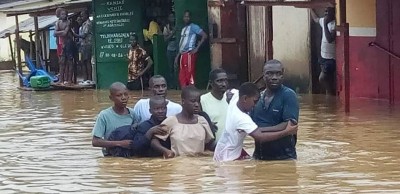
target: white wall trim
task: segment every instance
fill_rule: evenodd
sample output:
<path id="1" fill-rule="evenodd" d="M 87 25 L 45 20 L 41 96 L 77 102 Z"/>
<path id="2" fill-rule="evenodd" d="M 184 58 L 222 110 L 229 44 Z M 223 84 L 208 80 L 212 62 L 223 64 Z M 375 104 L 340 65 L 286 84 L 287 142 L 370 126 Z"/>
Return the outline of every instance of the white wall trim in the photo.
<path id="1" fill-rule="evenodd" d="M 349 35 L 352 37 L 376 37 L 376 28 L 368 27 L 350 27 L 349 31 Z M 337 32 L 337 36 L 340 36 L 340 32 L 338 30 Z"/>

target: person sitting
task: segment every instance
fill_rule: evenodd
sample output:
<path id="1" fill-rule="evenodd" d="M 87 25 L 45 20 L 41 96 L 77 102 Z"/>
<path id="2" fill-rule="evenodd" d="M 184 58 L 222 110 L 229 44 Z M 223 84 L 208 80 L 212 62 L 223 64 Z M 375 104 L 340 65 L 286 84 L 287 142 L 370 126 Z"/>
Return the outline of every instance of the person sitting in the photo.
<path id="1" fill-rule="evenodd" d="M 146 72 L 150 69 L 153 64 L 153 62 L 150 56 L 148 56 L 146 51 L 143 48 L 142 49 L 138 43 L 138 36 L 135 34 L 133 34 L 130 39 L 131 39 L 131 47 L 128 54 L 128 63 L 129 61 L 128 70 L 128 83 L 127 85 L 128 89 L 133 90 L 138 90 L 142 89 L 143 90 L 144 83 L 143 82 L 143 77 Z"/>
<path id="2" fill-rule="evenodd" d="M 166 80 L 163 76 L 159 75 L 155 75 L 150 78 L 149 83 L 149 88 L 152 92 L 152 96 L 160 96 L 166 98 L 167 94 L 167 84 Z M 139 122 L 140 123 L 151 118 L 151 114 L 149 110 L 150 109 L 149 104 L 149 99 L 140 99 L 135 105 L 133 109 L 136 114 L 136 115 L 140 115 Z M 182 111 L 182 107 L 181 105 L 170 100 L 166 99 L 167 103 L 167 116 L 172 116 L 177 114 L 181 112 Z"/>
<path id="3" fill-rule="evenodd" d="M 130 126 L 133 124 L 137 123 L 137 117 L 132 109 L 127 107 L 129 97 L 127 88 L 124 84 L 119 82 L 114 82 L 110 87 L 110 93 L 109 98 L 114 104 L 113 106 L 101 111 L 98 115 L 92 132 L 93 137 L 92 142 L 93 147 L 103 147 L 103 156 L 110 156 L 107 148 L 120 147 L 129 149 L 131 144 L 132 144 L 132 140 L 112 141 L 108 140 L 112 132 L 118 128 L 124 126 Z"/>
<path id="4" fill-rule="evenodd" d="M 154 134 L 158 134 L 162 135 L 166 133 L 161 128 L 153 127 L 161 124 L 161 122 L 165 120 L 166 116 L 167 108 L 167 103 L 164 97 L 158 96 L 154 96 L 150 98 L 150 106 L 151 118 L 145 121 L 138 125 L 124 126 L 119 128 L 112 132 L 109 138 L 110 141 L 132 140 L 132 143 L 129 148 L 115 147 L 109 149 L 109 153 L 113 156 L 123 157 L 140 156 L 144 156 L 148 157 L 155 156 L 161 156 L 158 152 L 150 148 L 150 143 L 152 138 Z M 162 142 L 164 147 L 170 147 L 169 140 Z"/>
<path id="5" fill-rule="evenodd" d="M 162 153 L 166 159 L 182 155 L 197 155 L 203 153 L 206 148 L 212 151 L 215 149 L 214 137 L 209 125 L 205 118 L 196 114 L 200 109 L 200 91 L 193 86 L 188 86 L 183 89 L 181 95 L 183 111 L 175 116 L 169 117 L 162 122 L 162 126 L 158 126 L 167 131 L 167 135 L 155 135 L 151 142 L 152 147 Z M 160 140 L 166 141 L 170 137 L 171 145 L 171 149 L 166 148 L 160 144 Z"/>

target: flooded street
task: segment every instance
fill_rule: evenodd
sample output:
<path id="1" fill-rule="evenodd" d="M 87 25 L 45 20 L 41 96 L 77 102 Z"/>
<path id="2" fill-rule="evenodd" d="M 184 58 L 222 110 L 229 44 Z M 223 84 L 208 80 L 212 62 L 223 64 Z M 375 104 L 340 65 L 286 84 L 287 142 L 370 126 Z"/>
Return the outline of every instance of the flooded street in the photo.
<path id="1" fill-rule="evenodd" d="M 91 147 L 91 131 L 97 114 L 101 110 L 110 106 L 108 91 L 68 91 L 34 92 L 21 91 L 17 89 L 18 81 L 14 73 L 3 73 L 0 77 L 0 193 L 58 193 L 62 192 L 97 193 L 163 193 L 167 192 L 190 193 L 208 192 L 215 193 L 331 193 L 400 193 L 400 108 L 389 108 L 388 103 L 369 100 L 354 100 L 350 117 L 345 115 L 339 102 L 320 96 L 301 96 L 300 127 L 298 141 L 298 160 L 273 162 L 244 161 L 215 165 L 211 157 L 193 158 L 177 158 L 169 160 L 157 159 L 140 159 L 102 158 L 101 149 Z M 253 143 L 251 139 L 246 140 L 246 150 L 253 152 Z M 132 97 L 129 104 L 133 105 L 141 93 L 131 93 Z M 176 92 L 169 97 L 178 101 Z"/>

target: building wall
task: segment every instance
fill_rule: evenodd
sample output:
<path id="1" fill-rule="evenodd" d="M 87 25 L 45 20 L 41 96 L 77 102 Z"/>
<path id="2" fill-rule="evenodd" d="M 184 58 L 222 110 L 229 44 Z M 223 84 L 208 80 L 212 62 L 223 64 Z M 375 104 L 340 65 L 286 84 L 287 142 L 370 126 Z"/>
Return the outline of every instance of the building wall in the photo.
<path id="1" fill-rule="evenodd" d="M 273 8 L 273 57 L 281 61 L 285 67 L 285 80 L 286 84 L 302 93 L 309 93 L 310 75 L 310 62 L 311 58 L 310 39 L 310 18 L 308 9 L 295 8 L 291 7 L 277 6 Z"/>
<path id="2" fill-rule="evenodd" d="M 351 97 L 362 97 L 384 99 L 389 99 L 390 94 L 389 81 L 389 67 L 393 60 L 385 53 L 374 47 L 369 46 L 369 42 L 376 42 L 386 48 L 390 49 L 389 40 L 390 34 L 388 30 L 390 25 L 388 21 L 390 14 L 386 3 L 391 0 L 347 0 L 347 19 L 350 27 L 349 31 L 350 57 L 350 93 Z M 337 65 L 338 73 L 338 91 L 342 98 L 344 94 L 343 79 L 343 60 L 340 59 L 344 52 L 341 49 L 343 42 L 342 35 L 338 33 L 337 51 L 338 61 Z M 380 8 L 375 6 L 379 3 Z M 400 98 L 395 100 L 400 102 Z M 400 39 L 398 40 L 400 44 Z"/>

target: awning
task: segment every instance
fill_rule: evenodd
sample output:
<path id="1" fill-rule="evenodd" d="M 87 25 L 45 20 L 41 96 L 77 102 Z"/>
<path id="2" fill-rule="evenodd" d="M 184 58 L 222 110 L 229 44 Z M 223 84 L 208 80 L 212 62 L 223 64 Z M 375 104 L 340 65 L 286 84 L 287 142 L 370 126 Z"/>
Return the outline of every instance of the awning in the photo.
<path id="1" fill-rule="evenodd" d="M 56 16 L 42 16 L 38 17 L 38 24 L 39 30 L 45 29 L 53 26 L 58 19 Z M 24 32 L 35 31 L 34 20 L 35 19 L 31 17 L 31 18 L 25 20 L 19 23 L 20 32 Z M 14 25 L 0 32 L 0 38 L 6 38 L 12 34 L 16 33 L 15 32 L 16 26 Z"/>
<path id="2" fill-rule="evenodd" d="M 89 6 L 93 0 L 20 0 L 22 1 L 17 1 L 9 3 L 1 4 L 0 7 L 0 12 L 4 13 L 8 16 L 21 15 L 26 14 L 43 16 L 44 15 L 54 15 L 57 8 L 63 7 L 68 9 L 68 11 L 72 12 L 76 10 L 81 9 L 79 10 L 85 9 L 85 6 Z"/>

